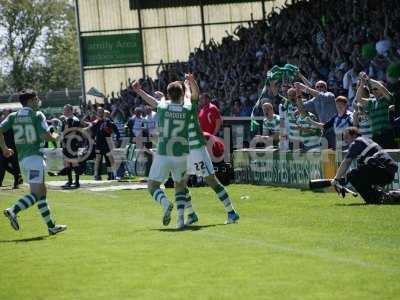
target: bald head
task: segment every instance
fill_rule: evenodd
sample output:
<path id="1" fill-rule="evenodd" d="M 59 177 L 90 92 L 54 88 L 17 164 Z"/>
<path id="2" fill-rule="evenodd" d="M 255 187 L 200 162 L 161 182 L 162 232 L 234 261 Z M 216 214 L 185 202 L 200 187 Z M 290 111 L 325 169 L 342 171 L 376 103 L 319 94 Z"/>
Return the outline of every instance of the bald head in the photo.
<path id="1" fill-rule="evenodd" d="M 327 84 L 326 82 L 321 80 L 322 81 L 318 81 L 315 85 L 316 90 L 322 92 L 326 92 L 327 90 Z"/>

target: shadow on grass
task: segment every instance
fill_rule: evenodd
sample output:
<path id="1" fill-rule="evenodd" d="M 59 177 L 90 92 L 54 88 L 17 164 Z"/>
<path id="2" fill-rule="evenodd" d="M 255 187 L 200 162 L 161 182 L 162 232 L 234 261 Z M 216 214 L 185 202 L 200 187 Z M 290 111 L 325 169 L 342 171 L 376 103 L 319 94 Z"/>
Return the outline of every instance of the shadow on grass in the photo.
<path id="1" fill-rule="evenodd" d="M 46 239 L 50 236 L 46 235 L 42 235 L 44 236 L 40 236 L 29 238 L 20 239 L 10 240 L 0 240 L 0 243 L 17 243 L 28 242 L 41 241 Z"/>
<path id="2" fill-rule="evenodd" d="M 168 232 L 173 232 L 192 231 L 197 231 L 206 228 L 214 227 L 219 226 L 225 226 L 225 224 L 210 224 L 208 225 L 193 225 L 187 226 L 182 229 L 170 228 L 166 228 L 150 229 L 151 231 Z"/>
<path id="3" fill-rule="evenodd" d="M 355 206 L 385 206 L 394 205 L 392 206 L 400 205 L 400 203 L 396 202 L 394 203 L 386 203 L 376 204 L 358 203 L 354 203 L 344 204 L 346 203 L 335 204 L 335 206 L 350 206 L 348 207 Z"/>
<path id="4" fill-rule="evenodd" d="M 327 192 L 326 189 L 314 189 L 306 188 L 302 187 L 304 188 L 299 188 L 299 190 L 303 192 L 308 191 L 315 193 L 325 193 Z"/>
<path id="5" fill-rule="evenodd" d="M 348 207 L 355 206 L 366 206 L 369 204 L 363 203 L 338 203 L 334 205 L 337 206 L 346 206 L 344 207 L 350 206 Z"/>

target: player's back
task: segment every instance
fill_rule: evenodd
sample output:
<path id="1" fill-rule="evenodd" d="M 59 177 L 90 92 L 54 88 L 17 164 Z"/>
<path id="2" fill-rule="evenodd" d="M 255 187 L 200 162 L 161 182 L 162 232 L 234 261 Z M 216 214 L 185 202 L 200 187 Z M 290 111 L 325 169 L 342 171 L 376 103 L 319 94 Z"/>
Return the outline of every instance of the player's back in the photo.
<path id="1" fill-rule="evenodd" d="M 206 145 L 206 143 L 203 135 L 203 131 L 201 128 L 198 115 L 197 114 L 198 102 L 196 101 L 192 103 L 193 108 L 191 114 L 190 123 L 188 129 L 189 130 L 188 134 L 189 146 L 190 150 L 197 149 L 198 149 Z"/>
<path id="2" fill-rule="evenodd" d="M 46 133 L 48 129 L 48 126 L 46 122 L 46 119 L 42 112 L 38 111 L 34 111 L 28 107 L 24 107 L 17 112 L 10 114 L 9 119 L 10 125 L 13 130 L 14 134 L 15 143 L 18 153 L 18 158 L 20 161 L 26 157 L 34 155 L 42 155 L 40 151 L 41 146 L 41 142 L 43 141 L 42 135 Z"/>
<path id="3" fill-rule="evenodd" d="M 191 105 L 184 105 L 162 101 L 158 106 L 159 119 L 160 135 L 157 151 L 158 155 L 181 156 L 189 154 L 188 139 L 188 128 L 192 110 Z"/>

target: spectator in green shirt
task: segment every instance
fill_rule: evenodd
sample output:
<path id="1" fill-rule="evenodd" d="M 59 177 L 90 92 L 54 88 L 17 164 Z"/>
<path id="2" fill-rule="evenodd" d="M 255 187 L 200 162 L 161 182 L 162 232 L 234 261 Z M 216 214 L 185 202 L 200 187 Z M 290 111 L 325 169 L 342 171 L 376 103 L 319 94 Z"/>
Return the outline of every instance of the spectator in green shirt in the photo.
<path id="1" fill-rule="evenodd" d="M 362 72 L 360 74 L 361 86 L 366 85 L 373 94 L 368 98 L 360 98 L 359 101 L 363 107 L 364 107 L 370 118 L 372 134 L 372 139 L 381 146 L 386 149 L 393 149 L 397 147 L 394 141 L 394 136 L 393 129 L 390 122 L 389 115 L 389 108 L 393 103 L 393 98 L 391 94 L 384 85 L 380 82 L 369 78 L 366 73 Z"/>

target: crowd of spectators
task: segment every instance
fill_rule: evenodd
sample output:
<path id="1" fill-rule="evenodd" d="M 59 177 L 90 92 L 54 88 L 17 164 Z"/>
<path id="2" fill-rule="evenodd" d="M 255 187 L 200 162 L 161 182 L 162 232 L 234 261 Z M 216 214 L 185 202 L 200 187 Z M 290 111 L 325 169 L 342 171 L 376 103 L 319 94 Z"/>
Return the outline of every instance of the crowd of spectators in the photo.
<path id="1" fill-rule="evenodd" d="M 313 114 L 309 119 L 304 113 L 299 126 L 294 119 L 282 125 L 289 130 L 290 126 L 299 128 L 304 127 L 310 118 L 319 123 L 318 128 L 324 130 L 329 143 L 332 137 L 328 129 L 336 129 L 336 123 L 332 123 L 332 117 L 348 115 L 347 111 L 356 110 L 356 124 L 360 124 L 360 116 L 368 117 L 368 113 L 375 109 L 373 100 L 385 96 L 387 105 L 379 105 L 380 113 L 384 109 L 387 114 L 391 111 L 390 120 L 392 125 L 400 114 L 399 96 L 400 84 L 400 2 L 393 0 L 382 1 L 372 0 L 348 0 L 338 1 L 313 0 L 309 1 L 295 1 L 291 4 L 272 11 L 264 21 L 256 21 L 238 26 L 232 34 L 227 33 L 220 43 L 213 40 L 194 50 L 190 55 L 187 62 L 178 62 L 165 64 L 161 61 L 155 79 L 147 77 L 140 80 L 143 89 L 150 93 L 157 91 L 165 92 L 168 83 L 174 80 L 182 80 L 187 72 L 194 73 L 202 91 L 207 93 L 218 106 L 222 114 L 228 116 L 250 116 L 253 107 L 257 101 L 264 86 L 267 71 L 276 65 L 281 66 L 287 63 L 298 66 L 300 72 L 295 81 L 303 82 L 275 83 L 269 84 L 263 100 L 272 104 L 272 109 L 281 115 L 286 114 L 288 109 L 298 114 L 298 106 L 296 101 L 286 103 L 287 91 L 292 88 L 292 94 L 305 98 L 304 109 Z M 149 114 L 141 99 L 131 89 L 129 80 L 128 88 L 121 88 L 120 92 L 105 99 L 104 106 L 111 112 L 111 116 L 120 127 L 132 116 L 144 118 Z M 367 105 L 354 101 L 360 83 L 371 93 L 360 98 L 370 98 L 371 102 Z M 369 81 L 360 79 L 360 74 L 365 74 L 377 90 L 379 81 L 390 94 L 376 95 Z M 94 117 L 96 105 L 89 103 L 84 109 L 88 120 Z M 339 102 L 346 106 L 343 112 L 336 111 Z M 294 134 L 286 131 L 283 135 Z M 306 129 L 307 134 L 313 129 Z"/>
<path id="2" fill-rule="evenodd" d="M 329 90 L 336 95 L 344 95 L 348 97 L 350 107 L 355 94 L 355 88 L 359 71 L 364 71 L 372 78 L 388 82 L 386 74 L 390 65 L 400 57 L 400 2 L 393 0 L 384 1 L 368 0 L 358 1 L 354 0 L 334 1 L 312 0 L 314 1 L 297 1 L 269 14 L 265 21 L 251 22 L 245 26 L 239 25 L 232 35 L 228 33 L 219 44 L 213 40 L 191 53 L 187 62 L 179 62 L 167 64 L 161 62 L 155 79 L 147 77 L 140 80 L 144 89 L 150 92 L 158 90 L 165 92 L 167 84 L 173 80 L 183 79 L 184 74 L 191 71 L 195 74 L 202 90 L 208 92 L 212 99 L 217 99 L 223 115 L 248 115 L 257 99 L 267 72 L 272 66 L 290 63 L 298 66 L 312 86 L 319 80 L 327 81 Z M 141 101 L 130 88 L 123 89 L 116 95 L 111 95 L 106 102 L 115 117 L 127 118 L 128 109 L 140 105 Z"/>

